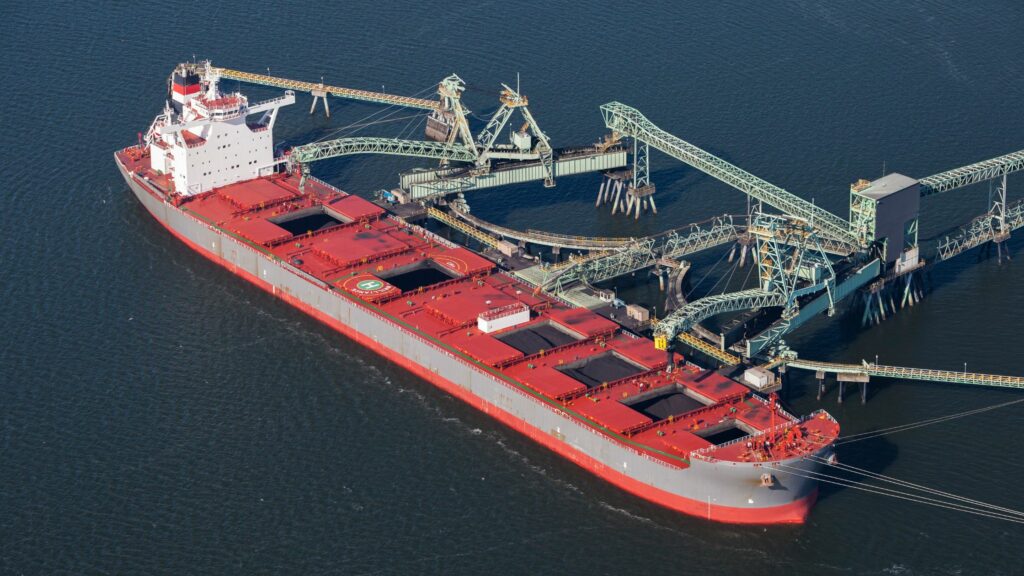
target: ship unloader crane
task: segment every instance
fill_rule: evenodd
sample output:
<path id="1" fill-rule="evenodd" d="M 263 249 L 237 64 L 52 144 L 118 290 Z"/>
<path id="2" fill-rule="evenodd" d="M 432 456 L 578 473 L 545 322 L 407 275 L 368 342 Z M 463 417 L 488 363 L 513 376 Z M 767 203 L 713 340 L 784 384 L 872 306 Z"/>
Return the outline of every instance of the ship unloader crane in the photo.
<path id="1" fill-rule="evenodd" d="M 491 159 L 530 160 L 540 160 L 545 174 L 544 183 L 546 187 L 554 187 L 553 150 L 547 137 L 540 129 L 528 107 L 528 98 L 503 83 L 503 89 L 499 98 L 501 105 L 481 132 L 477 136 L 479 154 L 476 163 L 478 167 L 489 167 Z M 512 133 L 512 143 L 508 145 L 496 145 L 497 136 L 505 127 L 515 110 L 519 110 L 525 122 L 522 130 Z M 525 130 L 526 126 L 530 128 L 530 134 Z"/>
<path id="2" fill-rule="evenodd" d="M 440 105 L 428 116 L 426 132 L 427 141 L 420 141 L 386 138 L 348 137 L 296 146 L 291 153 L 291 165 L 301 165 L 304 173 L 308 173 L 308 163 L 350 154 L 384 154 L 439 159 L 443 168 L 451 162 L 463 162 L 472 165 L 467 172 L 470 178 L 491 173 L 494 161 L 533 162 L 541 166 L 545 187 L 555 186 L 555 157 L 549 139 L 540 129 L 528 106 L 528 99 L 504 83 L 499 97 L 501 105 L 475 139 L 468 125 L 467 117 L 470 112 L 461 102 L 461 96 L 465 89 L 465 82 L 454 74 L 439 82 L 438 91 Z M 511 143 L 498 145 L 497 138 L 517 109 L 524 120 L 523 127 L 511 133 Z M 455 188 L 449 192 L 462 192 Z"/>

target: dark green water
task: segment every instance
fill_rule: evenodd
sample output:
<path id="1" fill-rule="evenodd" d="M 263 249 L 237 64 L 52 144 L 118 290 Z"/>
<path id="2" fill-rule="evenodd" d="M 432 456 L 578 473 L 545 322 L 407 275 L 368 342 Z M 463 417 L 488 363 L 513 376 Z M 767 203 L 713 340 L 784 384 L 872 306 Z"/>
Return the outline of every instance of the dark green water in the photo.
<path id="1" fill-rule="evenodd" d="M 638 108 L 663 127 L 844 216 L 849 182 L 879 175 L 883 166 L 918 177 L 1024 147 L 1023 8 L 1020 2 L 868 2 L 848 4 L 803 2 L 579 5 L 564 3 L 348 3 L 327 9 L 299 3 L 272 9 L 260 3 L 4 3 L 0 8 L 1 79 L 0 248 L 0 571 L 13 574 L 172 573 L 403 574 L 407 573 L 1022 574 L 1021 526 L 828 487 L 806 526 L 753 528 L 711 524 L 669 512 L 616 490 L 193 254 L 156 225 L 130 196 L 110 160 L 112 151 L 133 142 L 160 107 L 172 65 L 195 54 L 225 66 L 360 87 L 412 94 L 455 70 L 471 85 L 465 101 L 482 118 L 494 110 L 498 84 L 520 77 L 534 114 L 557 146 L 590 142 L 603 133 L 598 105 L 616 99 Z M 857 317 L 811 324 L 789 340 L 806 357 L 855 361 L 877 355 L 890 364 L 1022 374 L 1022 240 L 1013 239 L 1010 266 L 966 254 L 931 271 L 932 291 L 923 303 L 872 330 L 860 330 Z M 851 464 L 1010 507 L 1024 509 L 1018 448 L 1024 436 L 1024 412 L 1017 407 L 844 447 L 839 456 Z M 478 193 L 470 198 L 476 214 L 507 225 L 583 234 L 640 235 L 744 207 L 743 196 L 662 156 L 653 165 L 661 211 L 634 224 L 593 208 L 597 177 Z M 869 403 L 836 405 L 834 392 L 824 401 L 848 434 L 1015 399 L 1020 393 L 918 383 L 888 383 L 874 387 Z M 315 173 L 357 194 L 392 185 L 411 161 L 359 157 L 316 165 Z M 334 119 L 306 116 L 306 96 L 278 122 L 277 140 L 310 141 L 376 110 L 334 100 Z M 930 237 L 985 210 L 984 188 L 924 201 L 922 237 Z M 817 407 L 808 377 L 795 378 L 793 406 L 802 413 Z M 1010 179 L 1010 195 L 1018 197 L 1021 178 Z"/>

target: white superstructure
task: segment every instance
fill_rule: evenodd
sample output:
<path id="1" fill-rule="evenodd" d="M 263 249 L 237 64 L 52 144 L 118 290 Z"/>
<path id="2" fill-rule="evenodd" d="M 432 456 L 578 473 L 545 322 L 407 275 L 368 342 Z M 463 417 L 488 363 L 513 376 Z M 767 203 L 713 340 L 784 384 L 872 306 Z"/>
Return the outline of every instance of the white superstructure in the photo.
<path id="1" fill-rule="evenodd" d="M 530 308 L 522 303 L 517 303 L 488 310 L 479 314 L 477 321 L 478 329 L 486 334 L 528 322 L 531 319 Z"/>
<path id="2" fill-rule="evenodd" d="M 216 71 L 206 62 L 181 64 L 175 70 L 169 82 L 170 99 L 163 112 L 155 119 L 146 136 L 153 170 L 169 175 L 177 195 L 190 196 L 221 186 L 252 179 L 271 173 L 281 160 L 275 160 L 272 131 L 279 108 L 295 103 L 294 93 L 287 90 L 283 96 L 251 105 L 242 93 L 220 93 Z M 248 121 L 248 116 L 263 114 L 257 122 Z"/>

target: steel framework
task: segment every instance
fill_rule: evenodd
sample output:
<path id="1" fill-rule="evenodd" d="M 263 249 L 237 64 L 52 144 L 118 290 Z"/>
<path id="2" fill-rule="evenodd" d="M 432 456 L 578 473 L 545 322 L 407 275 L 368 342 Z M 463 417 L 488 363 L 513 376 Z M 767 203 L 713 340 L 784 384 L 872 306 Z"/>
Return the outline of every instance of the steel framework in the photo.
<path id="1" fill-rule="evenodd" d="M 1024 150 L 961 167 L 920 179 L 920 193 L 922 197 L 945 192 L 1013 173 L 1024 169 Z"/>
<path id="2" fill-rule="evenodd" d="M 706 227 L 702 227 L 701 224 L 691 224 L 683 235 L 677 230 L 673 230 L 667 237 L 660 252 L 662 257 L 677 259 L 717 246 L 732 242 L 738 238 L 739 232 L 730 215 L 724 215 L 712 219 Z"/>
<path id="3" fill-rule="evenodd" d="M 328 94 L 338 97 L 362 101 L 430 110 L 438 109 L 440 104 L 438 100 L 430 100 L 371 91 L 347 88 L 320 83 L 306 82 L 247 72 L 223 68 L 212 68 L 220 77 L 244 82 L 317 94 Z"/>
<path id="4" fill-rule="evenodd" d="M 772 341 L 776 341 L 789 330 L 788 321 L 796 316 L 799 310 L 798 298 L 824 290 L 828 292 L 830 310 L 833 306 L 832 293 L 835 287 L 835 273 L 817 238 L 814 228 L 802 220 L 786 216 L 760 213 L 756 215 L 747 231 L 757 239 L 758 266 L 760 281 L 760 287 L 726 294 L 707 296 L 685 305 L 673 312 L 657 323 L 654 331 L 656 346 L 666 350 L 673 340 L 706 319 L 723 313 L 772 307 L 782 307 L 782 325 L 770 335 Z"/>
<path id="5" fill-rule="evenodd" d="M 1005 205 L 1005 212 L 994 210 L 976 218 L 962 228 L 958 234 L 946 238 L 940 242 L 937 248 L 939 259 L 943 261 L 947 260 L 966 251 L 990 241 L 1001 241 L 1012 231 L 1024 227 L 1024 199 Z"/>
<path id="6" fill-rule="evenodd" d="M 736 311 L 786 306 L 787 300 L 787 295 L 781 292 L 766 291 L 760 288 L 754 288 L 726 294 L 708 296 L 699 299 L 682 307 L 658 322 L 655 332 L 656 337 L 664 337 L 667 343 L 680 334 L 689 330 L 704 320 L 720 314 Z"/>
<path id="7" fill-rule="evenodd" d="M 814 205 L 791 193 L 749 173 L 659 128 L 637 110 L 616 101 L 601 105 L 605 123 L 608 128 L 647 144 L 708 174 L 764 203 L 774 207 L 789 215 L 802 218 L 820 230 L 822 235 L 848 245 L 847 253 L 854 252 L 858 241 L 846 220 Z"/>
<path id="8" fill-rule="evenodd" d="M 457 74 L 452 74 L 439 82 L 438 91 L 441 103 L 441 108 L 437 114 L 449 113 L 454 126 L 448 137 L 447 144 L 454 145 L 456 138 L 461 138 L 463 145 L 475 151 L 476 147 L 466 116 L 471 112 L 461 103 L 461 96 L 465 89 L 465 83 Z"/>
<path id="9" fill-rule="evenodd" d="M 498 239 L 434 207 L 428 207 L 426 211 L 428 216 L 443 223 L 467 236 L 475 239 L 488 246 L 498 249 L 502 248 L 502 242 Z"/>
<path id="10" fill-rule="evenodd" d="M 728 214 L 703 223 L 689 225 L 684 231 L 674 230 L 667 234 L 636 240 L 600 257 L 580 259 L 558 269 L 558 275 L 545 281 L 545 286 L 554 286 L 555 292 L 560 293 L 571 284 L 580 281 L 592 284 L 620 276 L 655 265 L 662 258 L 677 259 L 733 241 L 738 237 L 738 231 Z"/>
<path id="11" fill-rule="evenodd" d="M 583 259 L 564 269 L 553 279 L 545 280 L 544 286 L 554 285 L 554 293 L 562 293 L 570 285 L 576 282 L 595 283 L 624 275 L 644 268 L 653 264 L 657 259 L 657 253 L 655 249 L 655 239 L 647 238 L 618 249 L 606 256 L 594 259 Z"/>
<path id="12" fill-rule="evenodd" d="M 478 156 L 476 160 L 478 166 L 489 165 L 491 158 L 504 156 L 503 152 L 495 148 L 497 136 L 505 126 L 515 110 L 519 110 L 528 127 L 537 141 L 528 154 L 534 158 L 540 159 L 545 175 L 544 182 L 547 187 L 554 186 L 553 150 L 547 137 L 541 130 L 528 108 L 528 99 L 517 91 L 502 83 L 503 90 L 500 95 L 501 106 L 495 113 L 484 128 L 477 136 Z M 512 157 L 519 159 L 522 154 L 513 153 Z"/>
<path id="13" fill-rule="evenodd" d="M 960 371 L 937 370 L 880 365 L 864 361 L 860 364 L 846 364 L 797 359 L 784 359 L 775 363 L 784 363 L 789 367 L 830 373 L 851 374 L 861 374 L 872 376 L 908 380 L 916 380 L 1024 389 L 1024 378 L 1020 377 L 988 374 L 972 373 Z"/>
<path id="14" fill-rule="evenodd" d="M 476 158 L 476 152 L 463 145 L 428 141 L 417 141 L 387 138 L 369 137 L 349 137 L 297 146 L 291 149 L 291 162 L 305 165 L 309 163 L 335 157 L 356 154 L 375 154 L 419 157 L 471 162 Z"/>

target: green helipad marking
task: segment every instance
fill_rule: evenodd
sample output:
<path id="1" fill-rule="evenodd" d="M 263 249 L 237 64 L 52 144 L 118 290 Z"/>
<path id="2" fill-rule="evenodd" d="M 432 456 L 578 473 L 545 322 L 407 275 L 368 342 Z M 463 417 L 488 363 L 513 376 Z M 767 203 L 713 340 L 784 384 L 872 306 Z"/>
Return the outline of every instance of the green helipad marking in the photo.
<path id="1" fill-rule="evenodd" d="M 374 279 L 366 279 L 368 280 L 363 280 L 357 283 L 356 288 L 360 290 L 367 291 L 376 291 L 381 289 L 385 285 L 381 281 Z"/>

